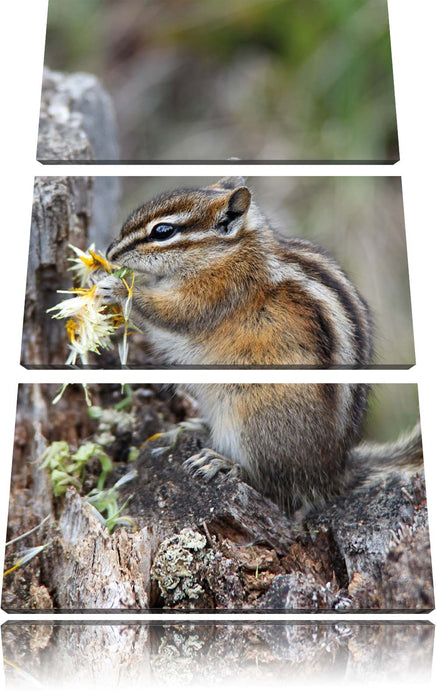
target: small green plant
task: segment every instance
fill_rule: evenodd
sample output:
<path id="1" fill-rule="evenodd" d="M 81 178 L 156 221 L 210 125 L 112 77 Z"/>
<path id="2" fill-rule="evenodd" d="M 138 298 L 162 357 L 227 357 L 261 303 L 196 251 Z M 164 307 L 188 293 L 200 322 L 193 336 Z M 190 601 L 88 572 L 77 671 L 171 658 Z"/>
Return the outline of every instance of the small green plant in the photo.
<path id="1" fill-rule="evenodd" d="M 110 458 L 101 446 L 92 442 L 86 443 L 78 448 L 75 453 L 71 453 L 69 445 L 64 441 L 54 441 L 46 450 L 42 458 L 40 469 L 49 469 L 54 495 L 57 496 L 64 494 L 70 485 L 75 486 L 80 492 L 86 472 L 86 467 L 92 458 L 98 458 L 101 466 L 101 473 L 98 480 L 97 489 L 102 490 L 107 476 L 113 468 L 113 464 Z"/>
<path id="2" fill-rule="evenodd" d="M 136 471 L 133 470 L 119 479 L 110 489 L 103 490 L 107 476 L 113 469 L 113 463 L 100 444 L 89 442 L 82 445 L 74 452 L 70 452 L 70 446 L 65 441 L 58 441 L 51 444 L 46 450 L 43 456 L 40 468 L 49 470 L 54 496 L 62 496 L 70 485 L 81 491 L 86 474 L 86 468 L 92 458 L 96 458 L 100 461 L 101 470 L 96 487 L 86 494 L 85 499 L 92 507 L 100 521 L 112 533 L 117 525 L 128 525 L 135 528 L 134 520 L 122 515 L 130 499 L 127 499 L 123 505 L 119 507 L 118 500 L 120 495 L 118 489 L 136 476 Z"/>
<path id="3" fill-rule="evenodd" d="M 106 490 L 93 489 L 85 498 L 88 503 L 93 507 L 100 522 L 108 528 L 110 533 L 119 525 L 128 525 L 137 530 L 136 523 L 130 518 L 122 514 L 132 497 L 131 495 L 122 506 L 118 506 L 119 493 L 118 488 L 136 476 L 136 471 L 132 471 L 122 477 L 110 488 Z"/>
<path id="4" fill-rule="evenodd" d="M 54 441 L 46 450 L 43 455 L 40 469 L 48 469 L 50 473 L 50 477 L 53 488 L 54 495 L 57 496 L 64 494 L 69 485 L 73 485 L 80 490 L 81 486 L 81 470 L 79 464 L 71 462 L 70 449 L 68 443 L 61 441 Z"/>

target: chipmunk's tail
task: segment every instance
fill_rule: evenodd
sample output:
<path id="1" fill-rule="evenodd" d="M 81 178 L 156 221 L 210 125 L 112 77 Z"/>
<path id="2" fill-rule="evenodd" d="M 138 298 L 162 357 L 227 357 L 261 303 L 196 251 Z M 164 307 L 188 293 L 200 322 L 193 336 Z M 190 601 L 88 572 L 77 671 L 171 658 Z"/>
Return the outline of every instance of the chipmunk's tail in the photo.
<path id="1" fill-rule="evenodd" d="M 356 481 L 356 489 L 366 489 L 377 484 L 405 474 L 412 474 L 423 469 L 423 455 L 420 423 L 412 431 L 393 442 L 381 444 L 362 442 L 350 451 L 349 456 L 350 467 Z"/>

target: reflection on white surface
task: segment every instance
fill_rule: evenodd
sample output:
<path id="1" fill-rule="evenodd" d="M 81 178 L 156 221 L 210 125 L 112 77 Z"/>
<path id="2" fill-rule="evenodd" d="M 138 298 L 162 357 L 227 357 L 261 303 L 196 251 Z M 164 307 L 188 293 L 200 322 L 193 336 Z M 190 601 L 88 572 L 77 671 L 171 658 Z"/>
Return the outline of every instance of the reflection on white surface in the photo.
<path id="1" fill-rule="evenodd" d="M 5 676 L 8 690 L 61 687 L 65 685 L 86 686 L 96 684 L 114 687 L 147 686 L 166 684 L 189 685 L 249 682 L 269 683 L 287 681 L 310 682 L 385 682 L 414 681 L 425 682 L 430 679 L 433 649 L 434 626 L 426 622 L 251 622 L 204 622 L 129 623 L 9 622 L 2 626 L 2 636 Z"/>

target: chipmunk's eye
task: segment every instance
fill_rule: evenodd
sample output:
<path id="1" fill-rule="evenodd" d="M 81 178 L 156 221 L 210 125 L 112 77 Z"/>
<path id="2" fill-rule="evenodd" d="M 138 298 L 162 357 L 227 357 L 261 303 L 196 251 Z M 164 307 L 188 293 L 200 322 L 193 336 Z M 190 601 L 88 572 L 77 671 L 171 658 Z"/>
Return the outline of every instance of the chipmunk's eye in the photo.
<path id="1" fill-rule="evenodd" d="M 162 241 L 167 239 L 173 236 L 177 232 L 177 228 L 175 225 L 164 223 L 160 223 L 155 225 L 150 233 L 149 240 Z"/>

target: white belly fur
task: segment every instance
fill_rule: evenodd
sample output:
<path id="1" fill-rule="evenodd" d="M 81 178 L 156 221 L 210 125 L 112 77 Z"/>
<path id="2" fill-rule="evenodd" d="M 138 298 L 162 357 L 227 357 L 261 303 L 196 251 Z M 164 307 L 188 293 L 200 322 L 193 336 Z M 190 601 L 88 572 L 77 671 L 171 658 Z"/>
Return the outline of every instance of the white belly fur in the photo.
<path id="1" fill-rule="evenodd" d="M 240 437 L 242 427 L 233 409 L 233 401 L 228 391 L 220 390 L 220 385 L 188 384 L 187 388 L 198 400 L 202 412 L 202 416 L 210 427 L 211 432 L 213 449 L 235 462 L 247 467 L 249 466 L 246 454 L 241 444 Z"/>

